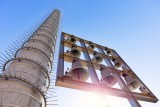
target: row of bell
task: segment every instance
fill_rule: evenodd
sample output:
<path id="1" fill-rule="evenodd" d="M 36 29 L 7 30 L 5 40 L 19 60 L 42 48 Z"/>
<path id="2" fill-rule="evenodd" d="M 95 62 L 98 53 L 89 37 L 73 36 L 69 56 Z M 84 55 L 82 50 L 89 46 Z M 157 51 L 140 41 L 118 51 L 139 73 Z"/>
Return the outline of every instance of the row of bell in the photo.
<path id="1" fill-rule="evenodd" d="M 85 81 L 89 78 L 89 74 L 87 68 L 83 67 L 81 63 L 79 58 L 74 58 L 72 63 L 72 67 L 71 68 L 67 74 L 72 77 L 72 78 L 76 80 Z M 114 75 L 112 69 L 109 68 L 104 65 L 100 65 L 100 69 L 101 73 L 102 83 L 108 86 L 109 87 L 110 87 L 116 84 L 117 80 L 117 79 Z M 140 88 L 140 82 L 135 79 L 129 75 L 128 74 L 124 74 L 121 76 L 123 76 L 128 88 L 131 90 L 134 90 L 138 88 L 139 86 Z"/>
<path id="2" fill-rule="evenodd" d="M 76 43 L 75 45 L 76 41 L 75 39 L 72 35 L 71 38 L 68 38 L 67 41 L 72 43 L 71 50 L 66 52 L 69 53 L 74 57 L 78 57 L 79 58 L 81 54 L 81 53 L 77 48 Z M 99 52 L 94 51 L 94 55 L 93 53 L 94 59 L 93 57 L 94 60 L 92 61 L 96 62 L 100 64 L 103 60 L 104 59 L 100 56 L 101 55 L 97 53 Z M 93 50 L 95 47 L 92 42 L 89 42 L 89 44 L 87 48 L 90 50 Z"/>
<path id="3" fill-rule="evenodd" d="M 66 52 L 70 54 L 74 57 L 78 57 L 79 58 L 81 54 L 81 53 L 77 48 L 76 44 L 73 44 L 77 42 L 76 41 L 74 37 L 72 35 L 71 38 L 67 38 L 67 41 L 72 43 L 71 50 Z M 99 64 L 103 61 L 103 59 L 100 55 L 100 54 L 97 53 L 99 52 L 94 51 L 93 57 L 94 55 L 93 61 Z M 94 50 L 95 47 L 92 42 L 89 42 L 89 44 L 87 48 L 90 50 Z"/>
<path id="4" fill-rule="evenodd" d="M 72 67 L 69 71 L 68 75 L 72 77 L 72 78 L 76 80 L 85 81 L 89 78 L 89 74 L 87 70 L 87 68 L 84 68 L 81 63 L 79 59 L 77 58 L 75 58 L 72 63 Z M 110 87 L 116 84 L 117 83 L 117 79 L 114 75 L 112 70 L 107 67 L 103 65 L 101 65 L 100 68 L 102 79 L 102 83 L 108 86 L 109 87 Z M 144 87 L 140 87 L 140 82 L 137 81 L 137 80 L 126 74 L 123 75 L 123 76 L 128 88 L 131 90 L 134 90 L 138 88 L 138 86 L 140 90 L 143 94 L 147 94 L 148 92 Z"/>
<path id="5" fill-rule="evenodd" d="M 83 67 L 79 59 L 80 58 L 74 58 L 72 64 L 72 68 L 70 69 L 68 74 L 74 79 L 76 80 L 85 81 L 89 78 L 89 75 L 87 69 Z M 110 69 L 104 65 L 100 65 L 100 69 L 102 78 L 102 83 L 108 85 L 106 86 L 110 87 L 116 84 L 117 80 Z M 126 81 L 128 88 L 131 90 L 137 89 L 140 85 L 141 84 L 130 76 L 126 74 L 121 75 L 123 76 L 125 81 Z"/>
<path id="6" fill-rule="evenodd" d="M 109 87 L 110 87 L 116 84 L 117 80 L 117 79 L 114 75 L 112 69 L 109 68 L 104 65 L 100 65 L 100 69 L 102 78 L 102 80 L 101 80 L 103 84 L 105 84 Z M 130 90 L 134 90 L 138 88 L 139 86 L 140 88 L 140 82 L 136 79 L 132 77 L 127 74 L 124 74 L 122 75 L 127 85 L 127 86 Z M 141 89 L 141 91 L 145 91 L 143 90 Z"/>
<path id="7" fill-rule="evenodd" d="M 125 75 L 124 78 L 127 84 L 127 86 L 130 90 L 134 90 L 138 88 L 140 89 L 138 90 L 140 90 L 142 94 L 149 94 L 149 90 L 148 92 L 145 87 L 141 87 L 140 85 L 142 84 L 136 79 L 135 79 L 128 75 Z"/>
<path id="8" fill-rule="evenodd" d="M 75 44 L 76 42 L 76 40 L 73 36 L 73 34 L 69 39 L 68 37 L 66 41 L 72 43 L 70 44 Z M 89 44 L 87 48 L 90 50 L 94 50 L 95 48 L 94 44 L 91 42 L 89 42 Z"/>
<path id="9" fill-rule="evenodd" d="M 75 44 L 73 44 L 70 51 L 68 51 L 66 52 L 70 54 L 74 57 L 78 57 L 79 58 L 81 54 L 81 52 L 77 49 L 77 45 Z M 94 50 L 93 57 L 94 55 L 93 59 L 93 62 L 95 62 L 99 64 L 102 63 L 103 59 L 103 58 L 100 53 L 99 53 L 95 51 Z M 118 68 L 122 66 L 123 67 L 118 59 L 118 55 L 114 54 L 113 55 L 113 56 L 112 60 L 114 64 L 115 68 Z"/>
<path id="10" fill-rule="evenodd" d="M 67 38 L 67 41 L 73 44 L 77 43 L 76 42 L 76 40 L 72 34 L 70 38 Z M 88 49 L 93 51 L 95 49 L 95 45 L 91 42 L 89 42 L 89 44 L 87 48 L 88 48 Z M 105 48 L 106 53 L 107 55 L 111 55 L 113 53 L 111 49 L 107 48 Z"/>
<path id="11" fill-rule="evenodd" d="M 71 46 L 71 50 L 66 52 L 70 54 L 74 57 L 78 57 L 79 58 L 81 54 L 81 53 L 77 48 L 76 44 L 74 44 Z M 93 61 L 99 64 L 102 63 L 103 59 L 99 53 L 95 51 L 94 52 L 93 57 L 94 55 L 93 60 Z"/>
<path id="12" fill-rule="evenodd" d="M 112 52 L 112 50 L 108 48 L 105 49 L 105 50 L 107 54 L 108 55 L 112 55 L 112 60 L 114 64 L 115 68 L 120 68 L 121 66 L 121 64 L 119 60 L 118 59 L 118 55 L 116 53 Z M 94 52 L 93 56 L 94 55 L 93 61 L 99 64 L 102 63 L 103 59 L 99 53 L 95 51 Z M 89 44 L 88 49 L 93 50 L 94 50 L 95 47 L 92 42 L 89 42 Z"/>

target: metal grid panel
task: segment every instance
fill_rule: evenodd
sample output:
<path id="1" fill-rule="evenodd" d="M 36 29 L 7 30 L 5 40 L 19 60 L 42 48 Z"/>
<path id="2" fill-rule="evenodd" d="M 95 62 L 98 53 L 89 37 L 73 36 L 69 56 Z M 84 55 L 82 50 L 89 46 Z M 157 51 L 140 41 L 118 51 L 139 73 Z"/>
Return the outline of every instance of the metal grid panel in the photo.
<path id="1" fill-rule="evenodd" d="M 76 89 L 80 90 L 96 92 L 101 91 L 101 92 L 106 94 L 120 97 L 127 98 L 130 103 L 132 107 L 141 107 L 141 106 L 137 100 L 152 102 L 156 103 L 158 100 L 156 97 L 140 79 L 133 71 L 118 54 L 116 51 L 110 48 L 103 46 L 97 44 L 90 41 L 85 40 L 69 34 L 62 32 L 61 37 L 60 50 L 58 67 L 57 74 L 57 78 L 56 85 L 59 86 Z M 90 83 L 73 79 L 73 78 L 66 75 L 64 69 L 64 62 L 67 62 L 72 63 L 72 62 L 74 58 L 73 56 L 64 52 L 64 48 L 66 47 L 71 48 L 71 46 L 74 44 L 66 40 L 69 38 L 73 38 L 77 41 L 80 42 L 80 46 L 77 45 L 77 50 L 81 51 L 83 54 L 85 59 L 80 59 L 80 61 L 82 64 L 84 66 L 88 68 L 89 75 L 91 79 L 92 82 Z M 91 48 L 90 50 L 87 45 L 89 45 L 91 43 L 98 49 L 98 53 L 103 59 L 105 63 L 105 66 L 107 66 L 107 69 L 111 70 L 115 78 L 116 76 L 118 84 L 120 87 L 120 89 L 111 87 L 108 87 L 104 84 L 101 81 L 98 77 L 96 71 L 96 70 L 100 70 L 98 71 L 101 72 L 100 69 L 101 64 L 99 64 L 96 62 L 94 62 L 90 56 L 94 54 L 94 52 Z M 145 90 L 141 90 L 141 92 L 136 92 L 132 91 L 128 88 L 127 84 L 124 79 L 123 74 L 130 75 L 128 76 L 134 77 L 135 80 L 140 84 L 139 89 L 140 87 Z M 120 69 L 116 68 L 113 60 L 114 58 L 113 53 L 115 54 L 117 58 L 115 59 L 122 65 Z M 105 49 L 109 49 L 112 53 L 112 55 L 107 55 L 105 51 Z M 125 68 L 123 67 L 122 67 L 124 64 L 125 66 Z M 125 69 L 126 68 L 127 68 L 127 70 Z"/>

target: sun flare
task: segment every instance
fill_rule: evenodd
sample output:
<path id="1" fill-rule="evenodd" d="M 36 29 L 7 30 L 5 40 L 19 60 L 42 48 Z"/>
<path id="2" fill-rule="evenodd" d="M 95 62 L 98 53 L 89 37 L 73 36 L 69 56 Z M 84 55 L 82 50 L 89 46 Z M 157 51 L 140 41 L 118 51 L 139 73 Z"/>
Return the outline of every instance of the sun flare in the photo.
<path id="1" fill-rule="evenodd" d="M 100 95 L 91 93 L 87 93 L 89 94 L 82 95 L 77 99 L 79 100 L 75 102 L 75 107 L 109 107 L 109 105 L 106 98 Z"/>

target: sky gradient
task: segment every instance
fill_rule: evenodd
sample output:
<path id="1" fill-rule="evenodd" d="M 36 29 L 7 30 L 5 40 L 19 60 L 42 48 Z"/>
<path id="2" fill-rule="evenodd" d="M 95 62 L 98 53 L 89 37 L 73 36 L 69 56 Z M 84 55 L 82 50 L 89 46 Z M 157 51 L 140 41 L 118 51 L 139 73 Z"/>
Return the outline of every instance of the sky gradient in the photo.
<path id="1" fill-rule="evenodd" d="M 94 42 L 98 44 L 106 46 L 115 49 L 126 62 L 155 95 L 160 99 L 160 73 L 159 69 L 160 53 L 160 0 L 95 0 L 58 0 L 0 0 L 0 11 L 1 9 L 0 18 L 0 52 L 2 52 L 9 46 L 12 41 L 14 41 L 24 33 L 33 27 L 36 26 L 50 14 L 53 9 L 59 9 L 61 12 L 61 16 L 59 32 L 65 32 Z M 92 105 L 85 105 L 86 99 L 82 98 L 87 94 L 84 92 L 68 89 L 58 88 L 58 107 L 80 107 L 80 104 L 84 103 L 83 107 L 89 107 Z M 155 104 L 153 103 L 141 102 L 143 107 L 160 107 L 160 102 Z M 129 107 L 128 104 L 123 104 L 117 101 L 118 107 Z"/>

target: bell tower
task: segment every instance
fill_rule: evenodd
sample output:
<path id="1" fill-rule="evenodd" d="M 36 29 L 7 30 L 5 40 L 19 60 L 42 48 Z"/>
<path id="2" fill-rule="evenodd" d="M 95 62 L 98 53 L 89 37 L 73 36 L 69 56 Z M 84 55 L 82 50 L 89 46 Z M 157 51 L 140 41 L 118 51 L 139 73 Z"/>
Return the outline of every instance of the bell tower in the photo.
<path id="1" fill-rule="evenodd" d="M 141 100 L 140 101 L 152 102 L 156 103 L 158 100 L 156 97 L 149 89 L 140 79 L 126 63 L 115 50 L 92 42 L 75 36 L 64 32 L 62 32 L 61 37 L 60 45 L 59 58 L 56 85 L 58 86 L 70 88 L 97 93 L 98 92 L 102 94 L 103 95 L 108 95 L 120 97 L 125 98 L 127 99 L 132 107 L 141 107 L 140 103 L 137 101 Z M 68 65 L 69 62 L 70 64 L 70 69 L 64 69 L 64 66 Z M 66 65 L 64 64 L 67 63 Z"/>

